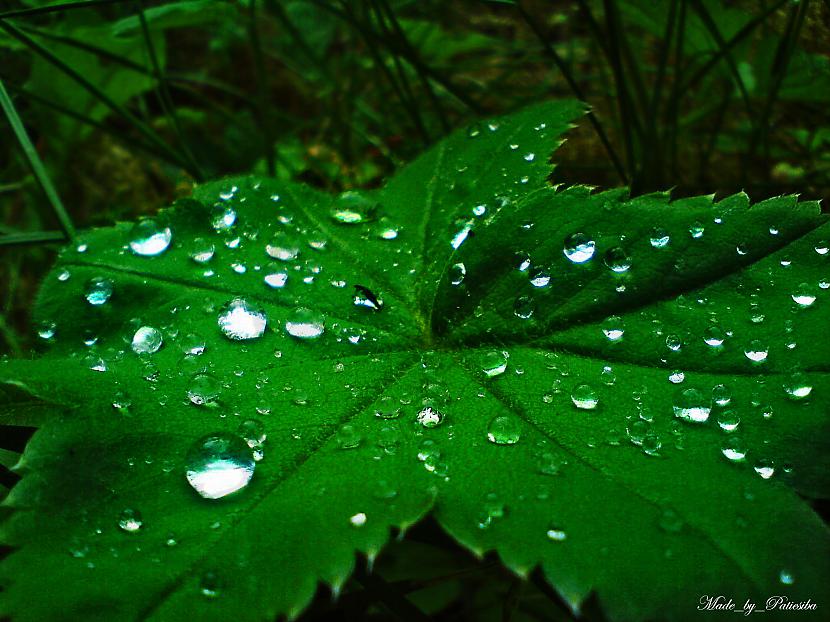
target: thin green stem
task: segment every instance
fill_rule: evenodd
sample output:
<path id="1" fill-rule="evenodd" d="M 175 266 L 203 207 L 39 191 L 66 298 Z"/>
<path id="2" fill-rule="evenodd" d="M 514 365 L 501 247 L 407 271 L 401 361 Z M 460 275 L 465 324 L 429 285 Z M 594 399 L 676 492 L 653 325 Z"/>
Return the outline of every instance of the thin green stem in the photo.
<path id="1" fill-rule="evenodd" d="M 37 152 L 28 135 L 1 78 L 0 81 L 0 104 L 24 153 L 34 175 L 47 198 L 62 228 L 66 238 L 73 242 L 76 238 L 76 233 L 72 221 L 54 187 Z"/>
<path id="2" fill-rule="evenodd" d="M 41 231 L 37 232 L 22 232 L 0 235 L 0 246 L 22 245 L 61 242 L 65 242 L 67 237 L 64 232 L 58 231 Z M 74 240 L 75 238 L 73 230 L 73 237 L 69 239 Z"/>
<path id="3" fill-rule="evenodd" d="M 248 30 L 256 75 L 257 87 L 257 113 L 260 129 L 262 133 L 263 149 L 268 175 L 274 177 L 276 172 L 274 142 L 271 130 L 268 111 L 268 84 L 261 41 L 258 26 L 258 18 L 256 4 L 258 0 L 249 0 L 248 7 Z"/>
<path id="4" fill-rule="evenodd" d="M 524 21 L 528 24 L 542 45 L 545 52 L 552 60 L 566 81 L 570 89 L 579 100 L 585 102 L 586 98 L 567 65 L 549 41 L 546 35 L 538 24 L 526 10 L 520 0 L 516 2 L 516 7 Z M 624 167 L 602 126 L 594 113 L 589 111 L 587 116 L 597 135 L 604 147 L 620 179 L 624 185 L 628 185 L 628 177 Z"/>
<path id="5" fill-rule="evenodd" d="M 152 74 L 155 79 L 157 96 L 160 105 L 170 123 L 183 154 L 184 158 L 188 161 L 198 180 L 202 180 L 204 176 L 198 163 L 183 136 L 179 120 L 158 57 L 151 35 L 144 10 L 142 0 L 136 0 L 136 8 L 152 70 Z"/>
<path id="6" fill-rule="evenodd" d="M 89 0 L 85 2 L 72 2 L 41 7 L 35 7 L 27 9 L 19 9 L 0 13 L 0 20 L 22 17 L 53 13 L 62 13 L 69 10 L 88 8 L 97 6 L 125 3 L 131 0 Z"/>
<path id="7" fill-rule="evenodd" d="M 112 99 L 78 72 L 65 63 L 49 50 L 45 48 L 8 21 L 0 20 L 0 29 L 4 30 L 14 38 L 23 43 L 49 63 L 59 69 L 83 88 L 98 99 L 112 111 L 118 114 L 131 123 L 145 138 L 167 154 L 171 161 L 175 162 L 196 176 L 198 172 L 192 170 L 186 162 L 182 160 L 179 154 L 168 145 L 145 123 Z"/>

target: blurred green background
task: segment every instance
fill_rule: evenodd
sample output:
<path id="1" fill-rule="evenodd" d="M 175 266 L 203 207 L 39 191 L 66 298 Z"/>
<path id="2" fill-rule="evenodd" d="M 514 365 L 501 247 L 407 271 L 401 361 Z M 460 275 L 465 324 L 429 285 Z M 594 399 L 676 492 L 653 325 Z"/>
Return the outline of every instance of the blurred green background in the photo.
<path id="1" fill-rule="evenodd" d="M 59 2 L 0 0 L 0 80 L 7 94 L 0 133 L 0 353 L 22 354 L 33 345 L 28 313 L 37 287 L 69 230 L 88 228 L 149 213 L 190 191 L 200 180 L 246 171 L 299 180 L 330 191 L 373 186 L 452 130 L 544 99 L 578 97 L 593 109 L 556 154 L 553 181 L 604 186 L 630 185 L 634 194 L 671 189 L 675 196 L 746 191 L 755 200 L 792 192 L 811 199 L 830 197 L 830 0 L 578 0 L 574 2 L 483 0 L 227 0 Z M 566 607 L 541 581 L 519 582 L 491 560 L 473 561 L 428 521 L 384 557 L 382 573 L 360 574 L 337 604 L 323 596 L 306 615 L 306 619 L 373 618 L 417 619 L 421 610 L 439 619 L 547 620 L 572 618 Z M 25 134 L 62 202 L 50 200 L 24 152 Z M 588 619 L 602 618 L 589 604 Z"/>

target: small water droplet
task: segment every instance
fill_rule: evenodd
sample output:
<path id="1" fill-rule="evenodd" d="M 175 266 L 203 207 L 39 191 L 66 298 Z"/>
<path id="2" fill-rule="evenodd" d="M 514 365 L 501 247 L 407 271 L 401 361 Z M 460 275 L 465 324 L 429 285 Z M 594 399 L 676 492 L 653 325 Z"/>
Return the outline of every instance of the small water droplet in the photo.
<path id="1" fill-rule="evenodd" d="M 291 336 L 302 339 L 315 339 L 324 333 L 325 329 L 325 322 L 322 314 L 305 307 L 299 307 L 290 312 L 285 322 L 285 329 Z"/>
<path id="2" fill-rule="evenodd" d="M 284 232 L 279 232 L 273 236 L 271 240 L 265 247 L 266 255 L 284 262 L 294 261 L 299 256 L 299 245 Z"/>
<path id="3" fill-rule="evenodd" d="M 711 410 L 711 403 L 705 399 L 703 394 L 698 388 L 688 388 L 680 391 L 676 394 L 673 407 L 674 415 L 681 419 L 692 422 L 701 423 L 708 420 Z"/>
<path id="4" fill-rule="evenodd" d="M 107 303 L 113 293 L 114 286 L 113 282 L 109 279 L 101 277 L 96 277 L 89 280 L 86 285 L 84 293 L 84 297 L 90 305 L 99 306 Z"/>
<path id="5" fill-rule="evenodd" d="M 764 479 L 768 479 L 772 477 L 775 472 L 775 468 L 773 463 L 771 460 L 762 458 L 757 461 L 753 467 L 755 471 L 758 475 Z"/>
<path id="6" fill-rule="evenodd" d="M 802 372 L 794 372 L 789 376 L 784 385 L 785 392 L 791 400 L 798 401 L 806 399 L 812 393 L 812 386 L 807 376 Z"/>
<path id="7" fill-rule="evenodd" d="M 245 440 L 237 436 L 226 433 L 219 433 L 204 437 L 196 442 L 189 451 L 186 460 L 186 476 L 189 483 L 200 496 L 209 499 L 222 498 L 247 486 L 253 476 L 256 464 L 253 458 L 251 449 Z"/>
<path id="8" fill-rule="evenodd" d="M 139 511 L 131 508 L 127 508 L 122 511 L 119 517 L 118 524 L 119 528 L 125 532 L 130 533 L 134 533 L 139 531 L 143 524 L 143 520 Z"/>
<path id="9" fill-rule="evenodd" d="M 796 291 L 791 295 L 792 299 L 799 307 L 803 308 L 810 307 L 816 300 L 816 296 L 811 286 L 807 283 L 803 283 L 798 286 Z"/>
<path id="10" fill-rule="evenodd" d="M 615 247 L 610 249 L 606 252 L 604 260 L 607 267 L 612 271 L 619 274 L 627 272 L 631 266 L 631 258 L 622 247 Z"/>
<path id="11" fill-rule="evenodd" d="M 549 540 L 557 542 L 561 542 L 567 540 L 567 535 L 565 531 L 556 523 L 551 523 L 548 527 L 546 531 L 546 536 Z"/>
<path id="12" fill-rule="evenodd" d="M 161 348 L 163 341 L 161 332 L 155 328 L 148 326 L 141 326 L 134 334 L 131 345 L 133 351 L 137 354 L 152 354 L 156 352 Z"/>
<path id="13" fill-rule="evenodd" d="M 667 247 L 669 244 L 671 239 L 669 233 L 665 229 L 659 228 L 653 229 L 649 240 L 652 247 L 660 249 Z"/>
<path id="14" fill-rule="evenodd" d="M 191 403 L 198 406 L 209 404 L 216 400 L 221 392 L 221 385 L 218 379 L 213 375 L 206 373 L 197 373 L 191 379 L 187 391 L 188 397 Z"/>
<path id="15" fill-rule="evenodd" d="M 583 233 L 575 233 L 570 235 L 565 239 L 563 251 L 565 255 L 571 262 L 579 264 L 587 262 L 594 256 L 595 250 L 595 241 Z"/>
<path id="16" fill-rule="evenodd" d="M 169 227 L 163 226 L 153 219 L 145 219 L 138 222 L 132 227 L 129 245 L 133 253 L 142 256 L 157 256 L 164 252 L 170 245 L 172 238 L 172 233 Z"/>
<path id="17" fill-rule="evenodd" d="M 518 443 L 521 436 L 521 427 L 519 422 L 515 417 L 504 415 L 493 418 L 490 422 L 487 431 L 487 437 L 490 442 L 499 445 L 512 445 Z"/>
<path id="18" fill-rule="evenodd" d="M 521 319 L 528 319 L 533 315 L 535 308 L 534 300 L 529 296 L 523 295 L 516 298 L 514 302 L 514 314 Z"/>
<path id="19" fill-rule="evenodd" d="M 360 512 L 351 516 L 349 519 L 350 524 L 354 527 L 361 527 L 365 525 L 367 521 L 367 516 L 364 512 Z"/>
<path id="20" fill-rule="evenodd" d="M 781 584 L 786 585 L 793 585 L 795 581 L 794 576 L 789 570 L 782 569 L 779 574 L 779 580 Z"/>
<path id="21" fill-rule="evenodd" d="M 737 435 L 730 435 L 724 440 L 721 450 L 723 455 L 729 460 L 733 462 L 739 462 L 744 460 L 747 452 L 747 448 L 741 436 Z"/>
<path id="22" fill-rule="evenodd" d="M 575 387 L 571 395 L 572 402 L 578 409 L 592 410 L 597 408 L 599 401 L 598 396 L 594 388 L 587 384 L 581 384 Z"/>
<path id="23" fill-rule="evenodd" d="M 449 277 L 451 285 L 458 286 L 462 284 L 466 275 L 466 268 L 464 264 L 459 262 L 452 265 L 449 270 Z"/>
<path id="24" fill-rule="evenodd" d="M 485 376 L 489 378 L 495 377 L 504 373 L 507 368 L 507 359 L 508 357 L 506 352 L 497 350 L 490 350 L 484 353 L 482 363 L 482 370 Z"/>
<path id="25" fill-rule="evenodd" d="M 441 424 L 444 419 L 443 413 L 429 406 L 427 406 L 418 412 L 416 419 L 418 423 L 425 428 L 433 428 Z"/>
<path id="26" fill-rule="evenodd" d="M 263 310 L 241 298 L 235 298 L 225 305 L 218 316 L 218 324 L 223 334 L 231 340 L 249 340 L 261 337 L 266 330 L 267 319 Z"/>
<path id="27" fill-rule="evenodd" d="M 331 217 L 337 222 L 343 224 L 351 225 L 363 223 L 372 220 L 378 207 L 378 203 L 359 191 L 345 191 L 335 199 L 331 212 Z"/>
<path id="28" fill-rule="evenodd" d="M 727 409 L 718 414 L 717 420 L 719 427 L 725 431 L 730 432 L 734 431 L 740 425 L 740 418 L 737 412 L 731 409 Z"/>
<path id="29" fill-rule="evenodd" d="M 213 243 L 203 238 L 197 237 L 192 241 L 189 257 L 195 262 L 199 264 L 204 264 L 209 262 L 213 257 L 215 253 L 215 247 Z"/>
<path id="30" fill-rule="evenodd" d="M 228 231 L 236 224 L 237 218 L 237 214 L 233 206 L 225 201 L 214 203 L 211 210 L 210 219 L 211 224 L 215 231 L 220 232 Z"/>
<path id="31" fill-rule="evenodd" d="M 746 358 L 753 362 L 758 363 L 764 362 L 768 356 L 768 347 L 761 341 L 756 339 L 751 341 L 749 345 L 744 352 Z"/>
<path id="32" fill-rule="evenodd" d="M 625 330 L 622 317 L 614 315 L 616 316 L 611 316 L 605 319 L 602 325 L 602 332 L 609 341 L 614 342 L 618 342 L 623 338 Z"/>

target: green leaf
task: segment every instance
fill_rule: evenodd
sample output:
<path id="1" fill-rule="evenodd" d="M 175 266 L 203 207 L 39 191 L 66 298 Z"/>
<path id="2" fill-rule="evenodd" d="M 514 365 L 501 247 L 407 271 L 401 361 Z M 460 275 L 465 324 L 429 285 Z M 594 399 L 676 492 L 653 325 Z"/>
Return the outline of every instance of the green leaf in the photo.
<path id="1" fill-rule="evenodd" d="M 260 619 L 301 612 L 321 581 L 339 590 L 355 566 L 355 552 L 377 556 L 395 529 L 404 529 L 430 512 L 449 534 L 478 556 L 492 550 L 520 576 L 538 567 L 574 610 L 593 592 L 612 620 L 696 619 L 702 594 L 763 601 L 772 594 L 821 603 L 827 596 L 828 529 L 800 495 L 827 496 L 828 371 L 822 337 L 828 323 L 829 227 L 817 204 L 785 196 L 750 206 L 746 195 L 670 200 L 666 193 L 629 199 L 624 192 L 550 187 L 548 156 L 583 107 L 562 102 L 544 104 L 458 132 L 408 166 L 379 190 L 331 196 L 288 182 L 248 177 L 209 183 L 152 220 L 97 230 L 63 253 L 41 290 L 35 318 L 55 330 L 42 357 L 0 365 L 0 378 L 25 381 L 30 390 L 72 408 L 51 415 L 27 446 L 17 483 L 3 505 L 14 510 L 2 526 L 2 540 L 17 549 L 0 564 L 0 612 L 17 620 L 80 619 Z M 232 467 L 206 483 L 193 453 L 206 435 L 245 435 L 260 461 L 243 447 L 232 453 Z"/>

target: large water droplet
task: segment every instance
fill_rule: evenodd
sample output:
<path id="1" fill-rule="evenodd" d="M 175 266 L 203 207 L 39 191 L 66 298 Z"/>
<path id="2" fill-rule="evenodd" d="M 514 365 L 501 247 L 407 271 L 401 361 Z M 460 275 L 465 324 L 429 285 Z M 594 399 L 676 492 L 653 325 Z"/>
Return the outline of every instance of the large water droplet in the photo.
<path id="1" fill-rule="evenodd" d="M 90 305 L 97 306 L 103 305 L 109 300 L 112 295 L 114 287 L 113 282 L 109 279 L 101 277 L 96 277 L 89 280 L 86 285 L 84 293 L 84 297 Z"/>
<path id="2" fill-rule="evenodd" d="M 291 312 L 285 322 L 285 329 L 291 336 L 303 339 L 313 339 L 319 337 L 325 330 L 325 323 L 323 315 L 310 309 L 303 307 L 298 307 Z"/>
<path id="3" fill-rule="evenodd" d="M 800 307 L 804 308 L 809 307 L 816 301 L 816 296 L 812 287 L 806 283 L 802 283 L 791 296 L 793 301 Z"/>
<path id="4" fill-rule="evenodd" d="M 131 345 L 133 351 L 138 354 L 151 354 L 156 352 L 161 348 L 163 341 L 162 335 L 160 331 L 150 326 L 142 326 L 134 334 Z"/>
<path id="5" fill-rule="evenodd" d="M 138 222 L 133 226 L 129 245 L 133 253 L 142 256 L 155 256 L 164 252 L 170 245 L 172 238 L 171 228 L 161 225 L 153 219 L 145 219 Z"/>
<path id="6" fill-rule="evenodd" d="M 566 257 L 571 261 L 579 264 L 587 262 L 593 257 L 595 250 L 595 242 L 588 236 L 583 233 L 575 233 L 570 235 L 565 239 L 563 251 Z"/>
<path id="7" fill-rule="evenodd" d="M 711 411 L 711 402 L 705 399 L 703 393 L 698 389 L 692 387 L 679 391 L 675 397 L 673 408 L 675 416 L 684 420 L 699 423 L 707 421 Z"/>
<path id="8" fill-rule="evenodd" d="M 225 336 L 233 340 L 248 340 L 261 337 L 266 330 L 267 319 L 263 310 L 241 298 L 235 298 L 224 306 L 218 317 L 218 325 Z"/>
<path id="9" fill-rule="evenodd" d="M 748 347 L 744 351 L 745 356 L 751 361 L 756 363 L 760 363 L 766 360 L 768 356 L 768 347 L 761 341 L 756 339 L 751 341 Z"/>
<path id="10" fill-rule="evenodd" d="M 515 444 L 520 440 L 521 432 L 521 427 L 519 422 L 515 417 L 504 415 L 493 418 L 490 422 L 487 431 L 487 437 L 490 442 L 499 445 L 511 445 Z"/>
<path id="11" fill-rule="evenodd" d="M 594 388 L 587 384 L 580 384 L 572 390 L 571 399 L 575 406 L 580 409 L 592 410 L 597 408 L 599 402 L 599 398 Z"/>
<path id="12" fill-rule="evenodd" d="M 610 316 L 602 323 L 602 332 L 609 341 L 614 342 L 620 341 L 623 337 L 625 332 L 622 318 L 619 316 Z"/>
<path id="13" fill-rule="evenodd" d="M 186 460 L 186 476 L 189 483 L 202 497 L 210 499 L 222 498 L 243 488 L 250 482 L 256 466 L 251 450 L 246 441 L 237 436 L 225 433 L 220 433 L 204 437 L 195 443 L 188 453 Z"/>

